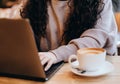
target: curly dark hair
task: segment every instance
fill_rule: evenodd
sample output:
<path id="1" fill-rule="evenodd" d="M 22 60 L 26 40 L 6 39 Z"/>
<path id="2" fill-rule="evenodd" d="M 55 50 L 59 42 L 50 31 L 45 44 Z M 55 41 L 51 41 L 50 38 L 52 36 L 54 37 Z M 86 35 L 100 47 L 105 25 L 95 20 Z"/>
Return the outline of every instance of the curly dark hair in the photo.
<path id="1" fill-rule="evenodd" d="M 66 44 L 72 39 L 74 39 L 80 37 L 80 36 L 84 31 L 94 27 L 96 24 L 99 17 L 100 19 L 100 14 L 104 7 L 104 5 L 103 0 L 69 0 L 68 3 L 68 4 L 70 8 L 71 9 L 67 19 L 65 23 L 64 22 L 64 26 L 65 28 L 64 33 L 62 37 L 62 42 L 64 39 L 65 44 Z M 48 17 L 49 17 L 47 12 L 48 6 L 48 4 L 52 1 L 50 0 L 28 0 L 27 4 L 25 6 L 21 12 L 21 16 L 24 18 L 28 18 L 35 34 L 36 35 L 40 37 L 44 37 L 46 34 L 46 26 L 48 22 Z M 72 6 L 71 4 L 72 1 Z"/>

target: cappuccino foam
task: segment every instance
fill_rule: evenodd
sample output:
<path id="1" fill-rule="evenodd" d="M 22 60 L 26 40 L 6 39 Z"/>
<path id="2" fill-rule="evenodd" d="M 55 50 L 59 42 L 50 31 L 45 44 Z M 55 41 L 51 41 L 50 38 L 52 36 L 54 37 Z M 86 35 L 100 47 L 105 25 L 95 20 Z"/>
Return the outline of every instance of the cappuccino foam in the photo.
<path id="1" fill-rule="evenodd" d="M 86 49 L 81 49 L 77 52 L 80 54 L 99 54 L 104 52 L 104 50 L 96 48 L 92 48 L 88 49 L 90 48 L 84 48 Z"/>

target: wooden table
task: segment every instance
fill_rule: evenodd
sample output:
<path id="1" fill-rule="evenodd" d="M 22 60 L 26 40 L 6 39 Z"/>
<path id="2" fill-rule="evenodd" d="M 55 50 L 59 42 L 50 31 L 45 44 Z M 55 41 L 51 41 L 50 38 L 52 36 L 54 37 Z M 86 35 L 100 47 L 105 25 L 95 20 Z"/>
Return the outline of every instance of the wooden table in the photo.
<path id="1" fill-rule="evenodd" d="M 92 78 L 94 77 L 83 77 L 76 75 L 75 74 L 71 72 L 69 64 L 67 63 L 52 77 L 49 81 L 45 82 L 40 82 L 27 80 L 12 78 L 4 77 L 0 77 L 0 84 L 120 84 L 120 56 L 109 56 L 109 58 L 114 65 L 115 66 L 115 70 L 112 72 L 104 76 L 96 77 Z"/>

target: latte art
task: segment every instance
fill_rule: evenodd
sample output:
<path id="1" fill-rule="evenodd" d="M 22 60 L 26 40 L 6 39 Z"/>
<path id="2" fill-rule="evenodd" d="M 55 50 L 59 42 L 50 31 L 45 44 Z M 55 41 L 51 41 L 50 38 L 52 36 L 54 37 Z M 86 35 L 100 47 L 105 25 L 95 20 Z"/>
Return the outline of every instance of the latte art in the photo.
<path id="1" fill-rule="evenodd" d="M 80 53 L 82 54 L 99 54 L 103 52 L 101 51 L 86 51 L 84 52 Z"/>
<path id="2" fill-rule="evenodd" d="M 101 49 L 95 48 L 84 48 L 86 49 L 81 49 L 77 51 L 79 55 L 80 54 L 99 54 L 104 52 L 104 50 L 100 48 Z"/>

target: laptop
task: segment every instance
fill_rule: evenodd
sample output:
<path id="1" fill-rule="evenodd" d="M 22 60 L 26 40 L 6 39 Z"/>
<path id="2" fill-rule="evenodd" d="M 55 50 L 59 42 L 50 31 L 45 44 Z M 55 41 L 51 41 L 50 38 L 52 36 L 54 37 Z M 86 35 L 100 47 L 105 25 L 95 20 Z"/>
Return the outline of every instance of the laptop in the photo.
<path id="1" fill-rule="evenodd" d="M 24 19 L 16 19 L 18 20 L 10 19 L 0 19 L 0 76 L 5 76 L 19 78 L 28 79 L 38 81 L 46 81 L 50 79 L 56 72 L 57 71 L 61 68 L 64 63 L 65 62 L 60 62 L 56 64 L 52 65 L 52 66 L 49 70 L 45 72 L 44 70 L 44 66 L 42 66 L 40 59 L 38 55 L 38 51 L 36 45 L 33 32 L 29 23 L 30 22 Z"/>

